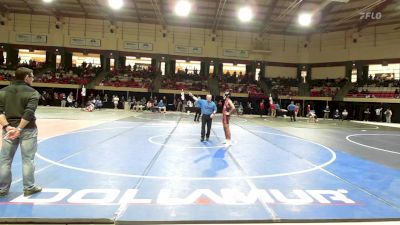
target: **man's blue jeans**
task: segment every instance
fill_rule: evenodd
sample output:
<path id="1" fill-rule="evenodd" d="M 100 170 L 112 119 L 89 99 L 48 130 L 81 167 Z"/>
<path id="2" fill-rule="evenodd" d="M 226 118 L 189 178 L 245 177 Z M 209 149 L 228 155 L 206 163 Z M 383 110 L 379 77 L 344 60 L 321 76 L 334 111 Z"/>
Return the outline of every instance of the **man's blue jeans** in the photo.
<path id="1" fill-rule="evenodd" d="M 35 167 L 34 162 L 34 158 L 37 151 L 37 141 L 38 129 L 24 129 L 21 133 L 20 137 L 14 140 L 3 140 L 2 147 L 0 153 L 0 192 L 6 192 L 9 190 L 12 180 L 12 176 L 11 167 L 15 153 L 19 145 L 21 148 L 22 164 L 23 178 L 23 182 L 24 190 L 29 190 L 34 188 L 35 179 L 34 178 Z M 3 138 L 6 133 L 3 129 Z"/>

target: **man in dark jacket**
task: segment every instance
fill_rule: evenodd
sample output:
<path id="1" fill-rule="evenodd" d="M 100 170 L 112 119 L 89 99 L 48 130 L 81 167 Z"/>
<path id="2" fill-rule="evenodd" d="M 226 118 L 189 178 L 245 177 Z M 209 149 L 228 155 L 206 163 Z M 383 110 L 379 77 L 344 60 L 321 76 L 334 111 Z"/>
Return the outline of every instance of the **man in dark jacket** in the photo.
<path id="1" fill-rule="evenodd" d="M 34 159 L 37 148 L 37 135 L 38 133 L 36 123 L 35 112 L 40 98 L 40 94 L 36 90 L 31 87 L 34 77 L 31 69 L 22 67 L 16 70 L 15 75 L 15 79 L 11 85 L 0 90 L 0 123 L 3 128 L 3 142 L 0 154 L 0 196 L 7 195 L 12 181 L 11 170 L 11 165 L 16 151 L 19 145 L 21 150 L 23 169 L 23 178 L 24 196 L 28 196 L 42 191 L 42 188 L 35 185 L 35 181 L 34 174 L 35 170 Z"/>

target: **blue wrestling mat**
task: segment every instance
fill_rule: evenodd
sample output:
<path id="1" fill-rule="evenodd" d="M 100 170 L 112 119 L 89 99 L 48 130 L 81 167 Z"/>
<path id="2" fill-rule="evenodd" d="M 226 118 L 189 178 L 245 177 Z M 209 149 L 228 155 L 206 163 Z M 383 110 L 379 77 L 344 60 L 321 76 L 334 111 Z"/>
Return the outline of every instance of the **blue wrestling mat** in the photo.
<path id="1" fill-rule="evenodd" d="M 37 157 L 36 178 L 38 183 L 45 188 L 42 193 L 29 197 L 22 197 L 21 162 L 17 156 L 13 165 L 13 182 L 10 194 L 0 199 L 0 217 L 2 222 L 41 222 L 113 223 L 120 224 L 138 222 L 172 222 L 197 223 L 242 222 L 323 221 L 345 221 L 392 220 L 400 218 L 400 170 L 377 163 L 344 151 L 342 144 L 323 145 L 318 142 L 302 138 L 271 126 L 250 125 L 243 119 L 232 119 L 233 145 L 227 150 L 221 143 L 225 137 L 220 122 L 214 122 L 210 142 L 199 142 L 200 125 L 189 122 L 183 118 L 177 117 L 167 121 L 150 121 L 145 118 L 135 118 L 131 121 L 116 121 L 41 140 Z M 356 149 L 360 147 L 349 142 L 345 144 Z M 387 156 L 400 158 L 397 153 Z"/>

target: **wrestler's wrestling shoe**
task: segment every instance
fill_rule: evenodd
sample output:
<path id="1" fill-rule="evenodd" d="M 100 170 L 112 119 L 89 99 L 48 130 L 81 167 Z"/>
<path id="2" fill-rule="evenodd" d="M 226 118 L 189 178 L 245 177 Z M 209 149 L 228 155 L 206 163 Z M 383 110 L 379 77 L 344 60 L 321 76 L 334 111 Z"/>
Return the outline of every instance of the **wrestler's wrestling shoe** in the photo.
<path id="1" fill-rule="evenodd" d="M 4 190 L 6 191 L 0 191 L 0 197 L 4 197 L 4 196 L 8 195 L 8 190 Z"/>
<path id="2" fill-rule="evenodd" d="M 24 190 L 24 195 L 25 197 L 38 193 L 42 191 L 42 188 L 37 186 L 33 187 L 33 188 L 28 190 Z"/>
<path id="3" fill-rule="evenodd" d="M 226 146 L 224 147 L 228 147 L 232 145 L 231 140 L 226 140 L 223 144 Z"/>

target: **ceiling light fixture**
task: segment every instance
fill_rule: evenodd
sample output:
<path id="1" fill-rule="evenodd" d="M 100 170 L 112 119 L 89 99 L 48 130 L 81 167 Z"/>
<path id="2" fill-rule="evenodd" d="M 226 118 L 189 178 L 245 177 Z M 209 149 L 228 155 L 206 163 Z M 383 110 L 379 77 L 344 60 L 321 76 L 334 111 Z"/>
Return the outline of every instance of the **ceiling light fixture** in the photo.
<path id="1" fill-rule="evenodd" d="M 177 2 L 175 6 L 175 13 L 179 16 L 183 17 L 187 17 L 190 13 L 192 5 L 189 1 L 185 0 L 181 0 Z"/>
<path id="2" fill-rule="evenodd" d="M 124 3 L 123 0 L 108 0 L 108 3 L 111 9 L 112 8 L 113 10 L 117 10 L 121 9 Z"/>
<path id="3" fill-rule="evenodd" d="M 253 13 L 250 7 L 247 6 L 245 7 L 240 8 L 238 12 L 238 16 L 240 20 L 240 21 L 245 22 L 249 22 L 253 17 Z"/>
<path id="4" fill-rule="evenodd" d="M 298 23 L 302 26 L 307 27 L 305 26 L 310 26 L 312 21 L 312 14 L 308 13 L 301 13 L 298 18 Z"/>

